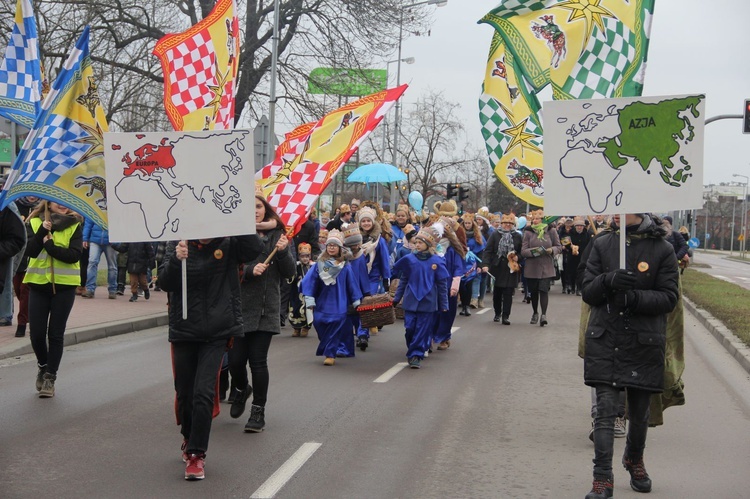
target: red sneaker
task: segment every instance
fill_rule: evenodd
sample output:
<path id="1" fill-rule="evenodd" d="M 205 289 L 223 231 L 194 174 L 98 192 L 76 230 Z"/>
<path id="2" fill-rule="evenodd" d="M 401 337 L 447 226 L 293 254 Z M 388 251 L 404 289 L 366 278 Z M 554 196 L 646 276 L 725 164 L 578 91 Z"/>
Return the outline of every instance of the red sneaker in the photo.
<path id="1" fill-rule="evenodd" d="M 204 465 L 205 467 L 205 454 L 189 454 L 187 462 L 185 472 L 185 480 L 201 480 L 205 478 Z"/>
<path id="2" fill-rule="evenodd" d="M 183 463 L 187 463 L 188 459 L 188 455 L 186 451 L 187 443 L 188 445 L 188 440 L 184 438 L 182 445 L 181 444 L 182 458 Z"/>

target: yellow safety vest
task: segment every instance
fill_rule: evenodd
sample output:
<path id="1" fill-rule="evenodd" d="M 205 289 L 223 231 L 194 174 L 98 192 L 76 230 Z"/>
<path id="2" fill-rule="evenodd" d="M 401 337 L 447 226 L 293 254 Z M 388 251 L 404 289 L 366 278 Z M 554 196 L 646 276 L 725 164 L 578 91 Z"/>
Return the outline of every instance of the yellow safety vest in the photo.
<path id="1" fill-rule="evenodd" d="M 43 284 L 53 283 L 52 270 L 52 263 L 54 259 L 54 284 L 79 286 L 81 283 L 80 266 L 80 262 L 76 262 L 72 264 L 65 263 L 50 256 L 45 249 L 43 249 L 36 258 L 30 258 L 23 283 Z M 56 246 L 69 247 L 70 241 L 80 223 L 76 223 L 63 230 L 51 232 L 52 239 Z M 42 225 L 42 219 L 35 217 L 29 221 L 35 234 Z"/>

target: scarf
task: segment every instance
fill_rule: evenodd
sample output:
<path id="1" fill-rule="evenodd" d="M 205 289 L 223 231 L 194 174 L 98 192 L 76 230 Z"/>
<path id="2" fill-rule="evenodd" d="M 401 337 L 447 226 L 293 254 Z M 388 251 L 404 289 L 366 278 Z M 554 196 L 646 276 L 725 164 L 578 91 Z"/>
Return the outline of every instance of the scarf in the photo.
<path id="1" fill-rule="evenodd" d="M 320 278 L 327 287 L 335 284 L 338 276 L 344 267 L 346 263 L 345 261 L 338 262 L 334 259 L 327 259 L 317 265 Z"/>
<path id="2" fill-rule="evenodd" d="M 513 242 L 512 231 L 508 230 L 498 229 L 498 232 L 501 234 L 497 253 L 500 258 L 507 257 L 507 255 L 515 250 Z"/>
<path id="3" fill-rule="evenodd" d="M 531 228 L 536 232 L 538 239 L 542 240 L 544 238 L 544 234 L 548 226 L 548 224 L 544 223 L 539 223 L 541 224 L 531 225 Z"/>

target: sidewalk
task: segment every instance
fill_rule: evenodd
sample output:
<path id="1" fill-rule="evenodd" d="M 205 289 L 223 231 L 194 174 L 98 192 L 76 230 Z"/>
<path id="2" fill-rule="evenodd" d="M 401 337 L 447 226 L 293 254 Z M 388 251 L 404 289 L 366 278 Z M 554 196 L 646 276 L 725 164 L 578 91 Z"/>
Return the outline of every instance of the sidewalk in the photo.
<path id="1" fill-rule="evenodd" d="M 125 296 L 118 296 L 116 300 L 109 300 L 106 286 L 99 286 L 93 299 L 89 299 L 77 296 L 67 324 L 65 335 L 65 346 L 160 326 L 167 324 L 167 292 L 152 292 L 148 301 L 141 297 L 134 303 L 129 302 L 130 292 L 128 287 Z M 17 319 L 18 302 L 16 299 L 12 326 L 0 327 L 0 360 L 32 353 L 28 327 L 24 338 L 15 338 Z"/>

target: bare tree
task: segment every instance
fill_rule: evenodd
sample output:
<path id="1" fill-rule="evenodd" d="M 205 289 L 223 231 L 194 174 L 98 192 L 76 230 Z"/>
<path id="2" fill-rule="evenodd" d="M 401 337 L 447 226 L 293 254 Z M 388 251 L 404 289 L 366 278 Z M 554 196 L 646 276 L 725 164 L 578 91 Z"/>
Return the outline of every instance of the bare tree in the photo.
<path id="1" fill-rule="evenodd" d="M 183 31 L 205 17 L 215 5 L 216 0 L 48 0 L 35 2 L 41 51 L 51 82 L 85 25 L 91 25 L 91 57 L 97 64 L 97 75 L 104 84 L 99 89 L 108 119 L 119 129 L 144 129 L 162 127 L 165 123 L 161 99 L 163 80 L 160 63 L 151 53 L 156 42 L 167 33 Z M 397 43 L 403 0 L 280 0 L 279 71 L 279 98 L 291 114 L 289 120 L 297 124 L 321 115 L 322 101 L 307 94 L 307 76 L 310 70 L 319 66 L 362 69 L 381 62 L 393 53 Z M 238 3 L 241 37 L 240 65 L 236 96 L 235 123 L 255 121 L 266 109 L 271 57 L 273 0 L 247 0 Z M 404 15 L 404 37 L 425 32 L 430 22 L 429 8 L 415 7 Z M 0 36 L 6 39 L 11 32 L 16 0 L 0 0 Z"/>

